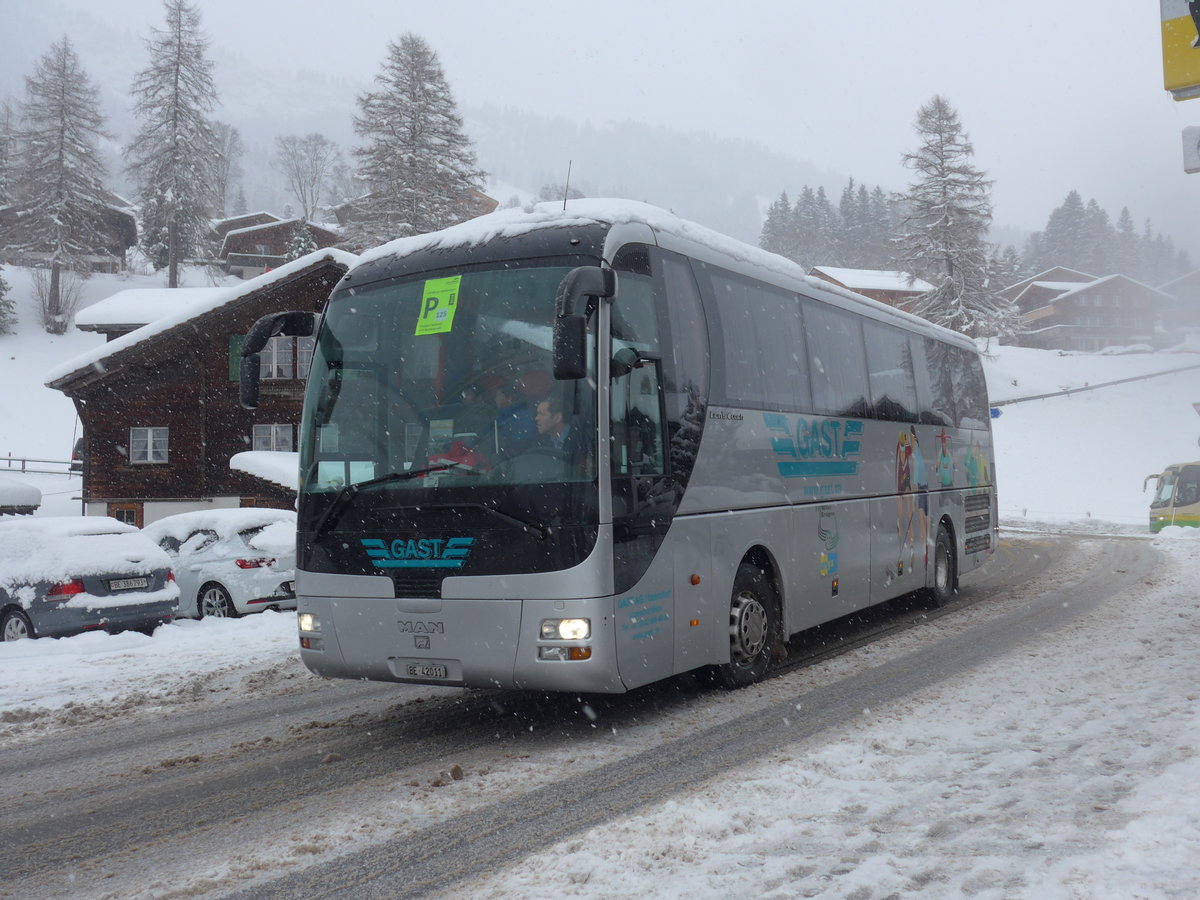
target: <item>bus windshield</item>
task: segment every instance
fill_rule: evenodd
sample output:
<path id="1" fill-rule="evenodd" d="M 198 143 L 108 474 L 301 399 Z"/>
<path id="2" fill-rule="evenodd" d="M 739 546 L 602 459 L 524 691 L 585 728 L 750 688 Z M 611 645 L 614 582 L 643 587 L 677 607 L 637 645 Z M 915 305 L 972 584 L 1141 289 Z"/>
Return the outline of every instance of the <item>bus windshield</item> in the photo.
<path id="1" fill-rule="evenodd" d="M 378 494 L 403 507 L 478 505 L 490 519 L 509 517 L 518 523 L 544 517 L 545 510 L 532 508 L 552 501 L 562 512 L 574 508 L 574 524 L 584 524 L 596 507 L 579 493 L 595 492 L 596 447 L 595 340 L 589 342 L 587 378 L 557 383 L 552 376 L 552 338 L 557 286 L 578 261 L 553 260 L 422 275 L 341 292 L 331 299 L 316 346 L 305 400 L 303 436 L 300 447 L 302 509 L 307 497 L 326 510 L 336 496 Z M 531 490 L 541 488 L 540 503 L 530 501 Z"/>
<path id="2" fill-rule="evenodd" d="M 1160 476 L 1158 488 L 1155 496 L 1151 504 L 1152 509 L 1157 508 L 1170 507 L 1174 494 L 1176 478 L 1176 474 L 1173 470 L 1168 470 Z"/>

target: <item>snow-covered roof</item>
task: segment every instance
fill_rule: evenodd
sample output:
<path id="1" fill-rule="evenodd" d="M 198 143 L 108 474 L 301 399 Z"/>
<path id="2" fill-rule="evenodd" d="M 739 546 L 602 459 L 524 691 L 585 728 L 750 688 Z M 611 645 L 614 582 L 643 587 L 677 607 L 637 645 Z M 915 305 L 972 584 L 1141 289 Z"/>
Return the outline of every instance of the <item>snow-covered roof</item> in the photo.
<path id="1" fill-rule="evenodd" d="M 147 288 L 122 290 L 78 312 L 75 318 L 76 327 L 84 331 L 102 331 L 119 326 L 135 328 L 148 324 L 173 312 L 184 310 L 194 305 L 210 303 L 214 298 L 229 291 L 229 287 L 195 287 L 191 288 Z"/>
<path id="2" fill-rule="evenodd" d="M 820 272 L 848 288 L 859 291 L 868 290 L 920 293 L 924 293 L 933 289 L 933 285 L 919 278 L 912 279 L 909 273 L 901 271 L 859 269 L 824 266 L 814 266 L 811 271 Z"/>
<path id="3" fill-rule="evenodd" d="M 137 329 L 69 360 L 47 372 L 45 383 L 53 388 L 59 380 L 91 367 L 103 372 L 104 360 L 206 313 L 211 312 L 261 290 L 275 282 L 282 281 L 324 260 L 342 264 L 348 268 L 353 267 L 358 259 L 355 255 L 335 248 L 325 248 L 306 255 L 255 278 L 227 288 L 217 289 L 205 300 L 177 308 Z"/>
<path id="4" fill-rule="evenodd" d="M 298 490 L 299 454 L 295 452 L 277 451 L 245 451 L 235 454 L 230 460 L 230 469 L 241 471 L 292 490 Z"/>
<path id="5" fill-rule="evenodd" d="M 1118 280 L 1124 281 L 1148 291 L 1159 295 L 1167 299 L 1171 299 L 1169 295 L 1157 289 L 1150 287 L 1122 274 L 1114 274 L 1083 283 L 1074 283 L 1070 282 L 1054 283 L 1050 282 L 1038 283 L 1053 287 L 1060 287 L 1064 289 L 1052 302 L 1061 300 L 1071 295 L 1089 291 L 1097 286 Z"/>
<path id="6" fill-rule="evenodd" d="M 12 476 L 0 474 L 0 510 L 15 511 L 31 511 L 41 505 L 42 494 L 39 489 Z"/>
<path id="7" fill-rule="evenodd" d="M 1059 290 L 1063 291 L 1074 290 L 1095 282 L 1068 282 L 1046 281 L 1034 281 L 1028 287 L 1036 287 L 1051 290 Z"/>
<path id="8" fill-rule="evenodd" d="M 221 219 L 215 219 L 210 221 L 210 227 L 216 229 L 224 224 L 244 219 L 248 219 L 265 216 L 269 217 L 276 222 L 280 221 L 280 217 L 277 215 L 268 211 L 261 210 L 256 212 L 239 214 Z"/>

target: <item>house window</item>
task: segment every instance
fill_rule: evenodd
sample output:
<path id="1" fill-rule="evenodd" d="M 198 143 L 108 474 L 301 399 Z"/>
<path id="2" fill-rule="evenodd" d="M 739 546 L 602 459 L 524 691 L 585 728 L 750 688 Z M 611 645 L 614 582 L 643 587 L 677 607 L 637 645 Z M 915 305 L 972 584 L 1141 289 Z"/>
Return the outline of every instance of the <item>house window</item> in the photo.
<path id="1" fill-rule="evenodd" d="M 130 431 L 129 458 L 131 463 L 140 464 L 160 464 L 168 462 L 168 437 L 169 429 L 165 427 L 132 427 Z"/>
<path id="2" fill-rule="evenodd" d="M 253 426 L 253 450 L 258 451 L 292 451 L 294 447 L 293 440 L 293 426 L 289 424 L 265 424 Z"/>
<path id="3" fill-rule="evenodd" d="M 143 508 L 141 503 L 107 503 L 107 515 L 119 521 L 139 528 L 143 527 Z"/>
<path id="4" fill-rule="evenodd" d="M 310 370 L 312 357 L 315 350 L 315 337 L 296 337 L 296 359 L 297 379 L 307 379 Z"/>
<path id="5" fill-rule="evenodd" d="M 290 379 L 295 377 L 294 370 L 295 345 L 293 338 L 285 336 L 271 337 L 261 353 L 260 362 L 260 378 L 265 379 Z"/>

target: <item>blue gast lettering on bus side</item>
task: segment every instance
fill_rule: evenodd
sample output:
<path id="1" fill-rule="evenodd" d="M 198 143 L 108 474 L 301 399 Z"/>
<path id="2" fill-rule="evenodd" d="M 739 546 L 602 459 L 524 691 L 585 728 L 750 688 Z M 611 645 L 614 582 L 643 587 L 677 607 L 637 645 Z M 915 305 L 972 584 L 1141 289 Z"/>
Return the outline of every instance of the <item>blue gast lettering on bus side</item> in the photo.
<path id="1" fill-rule="evenodd" d="M 798 418 L 794 428 L 789 423 L 786 415 L 775 413 L 764 413 L 764 422 L 771 433 L 771 449 L 780 456 L 789 458 L 777 463 L 780 475 L 785 478 L 816 477 L 843 477 L 857 475 L 863 428 L 863 422 L 856 420 L 819 419 Z"/>
<path id="2" fill-rule="evenodd" d="M 475 542 L 474 538 L 457 537 L 446 539 L 395 539 L 389 544 L 379 539 L 360 539 L 364 549 L 377 568 L 462 568 Z"/>

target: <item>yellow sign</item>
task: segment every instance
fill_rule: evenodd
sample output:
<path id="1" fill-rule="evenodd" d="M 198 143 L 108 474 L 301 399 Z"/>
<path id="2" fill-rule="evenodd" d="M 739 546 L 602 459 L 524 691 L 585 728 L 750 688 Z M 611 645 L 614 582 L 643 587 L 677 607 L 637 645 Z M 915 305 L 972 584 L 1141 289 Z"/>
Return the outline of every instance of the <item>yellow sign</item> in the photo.
<path id="1" fill-rule="evenodd" d="M 418 319 L 415 334 L 419 336 L 451 332 L 457 306 L 461 276 L 426 280 L 422 297 L 422 307 Z"/>
<path id="2" fill-rule="evenodd" d="M 1178 100 L 1200 97 L 1200 0 L 1160 0 L 1164 73 L 1164 86 Z"/>

